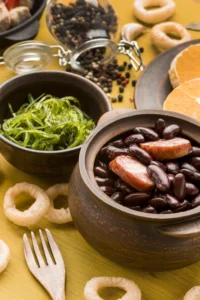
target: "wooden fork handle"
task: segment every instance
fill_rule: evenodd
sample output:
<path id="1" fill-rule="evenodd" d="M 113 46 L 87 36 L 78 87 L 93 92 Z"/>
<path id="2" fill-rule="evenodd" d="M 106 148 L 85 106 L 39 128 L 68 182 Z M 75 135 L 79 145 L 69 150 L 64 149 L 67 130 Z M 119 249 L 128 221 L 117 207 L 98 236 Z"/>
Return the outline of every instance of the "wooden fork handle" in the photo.
<path id="1" fill-rule="evenodd" d="M 52 298 L 54 300 L 66 300 L 65 293 L 63 290 L 62 294 L 61 294 L 57 296 Z"/>
<path id="2" fill-rule="evenodd" d="M 53 300 L 66 300 L 66 299 L 65 295 L 63 295 L 53 298 Z"/>

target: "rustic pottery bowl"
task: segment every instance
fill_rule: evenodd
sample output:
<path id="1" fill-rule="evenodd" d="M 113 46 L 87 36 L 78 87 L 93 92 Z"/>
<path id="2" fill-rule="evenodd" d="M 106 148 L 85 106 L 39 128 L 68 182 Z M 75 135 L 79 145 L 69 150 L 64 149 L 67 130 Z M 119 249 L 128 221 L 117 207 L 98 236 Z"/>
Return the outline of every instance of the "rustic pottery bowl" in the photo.
<path id="1" fill-rule="evenodd" d="M 31 8 L 31 13 L 32 17 L 28 20 L 21 24 L 5 32 L 1 33 L 0 34 L 0 48 L 2 48 L 10 45 L 24 40 L 28 40 L 34 38 L 38 32 L 39 28 L 39 21 L 40 17 L 41 17 L 46 5 L 46 0 L 34 0 L 34 4 L 32 10 Z"/>
<path id="2" fill-rule="evenodd" d="M 125 264 L 133 268 L 139 268 L 147 271 L 163 271 L 175 269 L 187 266 L 200 260 L 200 207 L 181 213 L 161 215 L 156 215 L 134 211 L 119 204 L 113 201 L 105 194 L 100 190 L 95 181 L 93 170 L 94 162 L 97 154 L 104 144 L 114 137 L 137 126 L 145 126 L 153 127 L 156 120 L 160 117 L 164 118 L 167 123 L 171 124 L 175 123 L 181 126 L 185 135 L 200 144 L 200 123 L 186 116 L 172 112 L 151 110 L 144 111 L 135 111 L 120 115 L 103 123 L 95 129 L 93 133 L 82 147 L 78 163 L 72 174 L 69 189 L 69 206 L 74 221 L 77 228 L 88 243 L 104 256 L 121 264 Z"/>
<path id="3" fill-rule="evenodd" d="M 82 110 L 85 112 L 97 123 L 98 119 L 106 112 L 113 109 L 109 100 L 103 91 L 96 85 L 84 78 L 80 76 L 65 72 L 53 71 L 41 71 L 15 77 L 7 81 L 0 86 L 0 124 L 2 124 L 3 120 L 11 116 L 10 115 L 8 105 L 10 103 L 15 111 L 17 111 L 21 105 L 27 101 L 27 96 L 30 92 L 34 97 L 38 97 L 44 93 L 52 94 L 59 97 L 68 96 L 75 96 L 80 101 Z M 74 167 L 77 162 L 81 146 L 66 150 L 56 151 L 41 151 L 28 149 L 15 144 L 4 137 L 0 135 L 0 151 L 4 158 L 14 166 L 19 169 L 25 172 L 34 174 L 56 176 L 64 174 L 66 175 L 66 180 L 70 176 Z"/>

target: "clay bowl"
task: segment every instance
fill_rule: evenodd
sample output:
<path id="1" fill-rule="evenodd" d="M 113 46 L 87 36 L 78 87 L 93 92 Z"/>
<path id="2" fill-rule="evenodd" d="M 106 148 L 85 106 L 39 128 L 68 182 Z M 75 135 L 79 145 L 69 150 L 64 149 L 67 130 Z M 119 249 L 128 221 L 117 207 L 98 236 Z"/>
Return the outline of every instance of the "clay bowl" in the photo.
<path id="1" fill-rule="evenodd" d="M 10 103 L 15 111 L 17 111 L 21 105 L 27 101 L 27 96 L 30 92 L 34 97 L 38 97 L 44 93 L 54 95 L 59 97 L 68 96 L 75 96 L 81 102 L 81 109 L 89 115 L 96 123 L 104 113 L 113 109 L 108 98 L 98 86 L 80 76 L 65 72 L 53 71 L 42 71 L 15 77 L 2 84 L 0 88 L 0 124 L 2 124 L 3 120 L 10 117 L 8 103 Z M 0 135 L 0 151 L 4 158 L 14 166 L 23 171 L 31 174 L 57 176 L 64 174 L 67 181 L 70 176 L 75 165 L 76 165 L 81 146 L 76 147 L 68 150 L 54 151 L 38 151 L 25 148 L 13 143 L 4 137 Z"/>
<path id="2" fill-rule="evenodd" d="M 0 48 L 6 47 L 14 43 L 16 43 L 25 40 L 29 40 L 33 38 L 37 35 L 39 29 L 40 23 L 39 25 L 39 20 L 45 8 L 47 0 L 34 0 L 34 4 L 32 10 L 31 8 L 31 13 L 32 17 L 28 20 L 21 24 L 5 32 L 1 33 L 0 34 Z"/>
<path id="3" fill-rule="evenodd" d="M 69 189 L 69 205 L 73 219 L 77 228 L 88 243 L 104 256 L 121 264 L 125 264 L 131 268 L 138 268 L 148 271 L 162 271 L 171 270 L 187 266 L 200 260 L 200 207 L 194 209 L 186 212 L 164 215 L 155 215 L 131 210 L 113 201 L 105 194 L 100 190 L 95 181 L 93 170 L 94 162 L 97 154 L 104 144 L 114 137 L 137 126 L 142 126 L 153 127 L 156 120 L 160 117 L 164 118 L 168 124 L 179 124 L 182 128 L 185 135 L 200 145 L 200 123 L 186 116 L 171 112 L 151 110 L 145 111 L 135 111 L 120 115 L 99 125 L 83 146 L 80 153 L 79 161 L 74 170 L 71 179 Z"/>

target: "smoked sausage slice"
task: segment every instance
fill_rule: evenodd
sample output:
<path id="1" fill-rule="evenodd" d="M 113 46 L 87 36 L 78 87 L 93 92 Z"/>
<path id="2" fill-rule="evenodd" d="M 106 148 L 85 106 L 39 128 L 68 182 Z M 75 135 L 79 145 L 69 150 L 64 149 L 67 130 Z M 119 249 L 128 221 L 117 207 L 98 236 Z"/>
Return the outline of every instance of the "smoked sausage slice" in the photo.
<path id="1" fill-rule="evenodd" d="M 161 161 L 175 159 L 188 155 L 192 150 L 192 147 L 190 141 L 186 139 L 182 138 L 172 138 L 174 139 L 167 140 L 161 139 L 157 141 L 142 143 L 141 142 L 140 147 L 146 151 L 155 159 Z"/>
<path id="2" fill-rule="evenodd" d="M 135 159 L 129 156 L 125 156 L 124 155 L 116 157 L 114 160 L 111 161 L 109 165 L 112 171 L 116 174 L 124 181 L 133 187 L 137 190 L 143 192 L 147 192 L 152 190 L 155 186 L 153 182 L 148 175 L 146 166 L 141 163 Z"/>

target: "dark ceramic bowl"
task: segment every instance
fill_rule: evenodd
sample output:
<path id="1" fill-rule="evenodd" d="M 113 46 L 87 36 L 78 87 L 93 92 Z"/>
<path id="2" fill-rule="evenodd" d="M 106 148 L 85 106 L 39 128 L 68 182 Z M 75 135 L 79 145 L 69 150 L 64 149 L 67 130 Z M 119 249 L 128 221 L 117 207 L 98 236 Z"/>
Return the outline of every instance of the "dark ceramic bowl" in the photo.
<path id="1" fill-rule="evenodd" d="M 144 270 L 163 271 L 180 268 L 194 263 L 200 259 L 200 207 L 185 212 L 166 215 L 157 215 L 139 212 L 125 207 L 113 201 L 105 194 L 100 190 L 95 181 L 93 170 L 94 162 L 97 154 L 104 144 L 117 135 L 129 130 L 137 126 L 142 126 L 153 127 L 156 120 L 160 117 L 164 118 L 168 124 L 179 124 L 182 128 L 185 135 L 200 144 L 200 123 L 193 119 L 176 113 L 164 111 L 146 110 L 148 111 L 135 111 L 118 116 L 108 121 L 97 127 L 83 146 L 80 153 L 79 161 L 71 177 L 69 188 L 69 206 L 74 221 L 77 228 L 86 240 L 99 252 L 103 255 L 121 264 L 125 264 L 133 268 L 139 268 Z"/>
<path id="2" fill-rule="evenodd" d="M 39 28 L 39 20 L 45 8 L 47 0 L 34 0 L 34 4 L 32 10 L 31 8 L 31 13 L 32 17 L 28 20 L 21 24 L 3 33 L 0 33 L 0 48 L 3 48 L 8 46 L 14 43 L 34 38 L 38 32 Z"/>
<path id="3" fill-rule="evenodd" d="M 97 123 L 98 119 L 106 112 L 113 109 L 109 100 L 103 91 L 96 85 L 81 76 L 76 75 L 65 72 L 53 71 L 42 71 L 15 77 L 2 84 L 0 88 L 0 125 L 6 118 L 10 117 L 8 106 L 10 102 L 15 112 L 21 105 L 27 101 L 27 96 L 30 92 L 35 97 L 37 97 L 44 93 L 52 94 L 59 97 L 68 96 L 75 96 L 80 101 L 82 110 L 84 111 Z M 0 151 L 7 161 L 17 168 L 28 173 L 43 175 L 52 175 L 56 176 L 65 174 L 68 179 L 74 167 L 78 160 L 78 157 L 81 146 L 76 147 L 72 149 L 59 151 L 40 151 L 28 149 L 15 144 L 4 137 L 0 135 Z"/>

